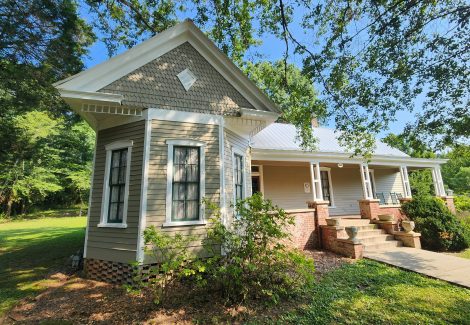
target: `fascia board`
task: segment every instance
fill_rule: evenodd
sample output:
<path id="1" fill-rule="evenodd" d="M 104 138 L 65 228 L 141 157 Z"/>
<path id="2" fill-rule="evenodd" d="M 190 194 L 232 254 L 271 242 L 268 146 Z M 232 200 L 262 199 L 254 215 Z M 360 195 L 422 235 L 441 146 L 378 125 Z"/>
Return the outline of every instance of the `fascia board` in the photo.
<path id="1" fill-rule="evenodd" d="M 362 163 L 368 160 L 358 157 L 352 157 L 348 154 L 344 153 L 311 152 L 288 150 L 278 150 L 260 149 L 252 148 L 252 160 L 285 161 L 303 161 L 307 162 L 312 161 L 318 161 L 328 163 Z M 429 159 L 405 157 L 396 157 L 375 155 L 370 159 L 369 164 L 384 165 L 388 165 L 392 164 L 398 166 L 406 165 L 412 167 L 432 167 L 444 164 L 449 160 L 445 159 Z"/>
<path id="2" fill-rule="evenodd" d="M 59 88 L 58 90 L 61 96 L 61 97 L 69 99 L 85 100 L 112 103 L 121 105 L 122 101 L 125 98 L 119 94 L 105 93 L 93 92 L 83 91 L 79 91 L 63 89 Z"/>

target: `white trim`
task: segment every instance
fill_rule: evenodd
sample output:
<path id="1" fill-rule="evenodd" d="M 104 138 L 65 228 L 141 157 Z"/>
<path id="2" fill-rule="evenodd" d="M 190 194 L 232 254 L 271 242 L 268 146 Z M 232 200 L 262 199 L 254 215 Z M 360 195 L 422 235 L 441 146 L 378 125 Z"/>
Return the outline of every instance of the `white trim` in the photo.
<path id="1" fill-rule="evenodd" d="M 240 112 L 242 117 L 246 117 L 250 119 L 268 121 L 271 123 L 278 119 L 279 115 L 281 114 L 269 111 L 265 111 L 257 110 L 246 108 L 240 108 Z"/>
<path id="2" fill-rule="evenodd" d="M 123 228 L 127 227 L 128 200 L 129 194 L 130 173 L 132 152 L 133 140 L 119 140 L 105 145 L 106 154 L 105 173 L 104 178 L 103 191 L 101 213 L 100 224 L 99 222 L 98 227 Z M 110 167 L 112 156 L 112 150 L 128 148 L 127 156 L 126 177 L 126 181 L 124 197 L 124 202 L 122 223 L 108 223 L 109 196 L 109 187 Z"/>
<path id="3" fill-rule="evenodd" d="M 188 42 L 243 96 L 255 107 L 260 110 L 267 110 L 281 112 L 277 105 L 272 101 L 224 54 L 209 40 L 207 36 L 190 21 L 187 20 L 162 32 L 127 51 L 89 69 L 54 84 L 55 87 L 62 89 L 95 92 L 109 84 L 170 51 L 183 43 Z"/>
<path id="4" fill-rule="evenodd" d="M 370 175 L 368 165 L 367 163 L 361 163 L 360 166 L 361 179 L 363 188 L 363 195 L 366 200 L 373 199 L 373 193 L 370 179 Z"/>
<path id="5" fill-rule="evenodd" d="M 146 226 L 147 209 L 148 191 L 148 178 L 149 170 L 150 148 L 151 139 L 152 121 L 147 119 L 146 118 L 145 125 L 144 152 L 143 155 L 144 156 L 142 170 L 141 198 L 140 214 L 139 218 L 138 233 L 137 252 L 136 257 L 137 262 L 142 263 L 144 260 L 144 251 L 145 245 L 143 236 Z"/>
<path id="6" fill-rule="evenodd" d="M 309 162 L 313 160 L 318 160 L 325 163 L 361 164 L 364 160 L 360 157 L 351 157 L 350 153 L 313 152 L 293 150 L 277 150 L 252 148 L 252 160 L 280 161 Z M 394 166 L 400 166 L 405 164 L 409 167 L 419 167 L 424 168 L 435 167 L 441 164 L 445 164 L 449 159 L 429 159 L 405 157 L 398 157 L 374 155 L 369 162 L 369 165 Z"/>
<path id="7" fill-rule="evenodd" d="M 59 88 L 58 90 L 62 98 L 73 99 L 86 100 L 103 102 L 112 103 L 116 103 L 121 105 L 124 98 L 124 96 L 120 94 L 108 93 L 97 92 L 91 91 L 85 91 L 73 90 L 63 89 Z"/>
<path id="8" fill-rule="evenodd" d="M 235 146 L 232 146 L 232 178 L 233 204 L 235 207 L 236 201 L 235 176 L 235 155 L 238 155 L 242 157 L 242 171 L 243 173 L 242 178 L 243 176 L 242 182 L 243 180 L 242 189 L 242 199 L 245 199 L 247 196 L 247 182 L 246 157 L 246 153 L 242 149 Z M 234 215 L 235 213 L 235 208 L 234 210 Z"/>
<path id="9" fill-rule="evenodd" d="M 167 157 L 167 175 L 166 198 L 166 217 L 163 226 L 164 227 L 194 225 L 201 225 L 206 223 L 205 218 L 205 210 L 204 206 L 201 202 L 205 195 L 205 152 L 206 144 L 205 142 L 189 139 L 170 139 L 165 141 L 168 146 Z M 179 221 L 175 222 L 171 220 L 172 209 L 173 175 L 173 165 L 174 155 L 173 157 L 174 149 L 173 151 L 174 146 L 182 146 L 199 147 L 200 157 L 200 199 L 200 220 L 188 221 Z"/>
<path id="10" fill-rule="evenodd" d="M 219 115 L 199 113 L 182 111 L 177 111 L 164 109 L 152 108 L 148 108 L 148 119 L 153 120 L 174 121 L 178 122 L 195 123 L 211 125 L 219 125 L 223 124 L 223 117 Z"/>
<path id="11" fill-rule="evenodd" d="M 412 197 L 409 179 L 408 175 L 408 171 L 406 166 L 400 166 L 400 172 L 404 194 L 405 198 L 410 198 Z"/>
<path id="12" fill-rule="evenodd" d="M 219 126 L 219 158 L 220 180 L 220 207 L 222 218 L 223 224 L 227 226 L 227 221 L 228 223 L 227 216 L 226 199 L 225 166 L 225 140 L 224 123 L 223 119 L 222 122 Z"/>
<path id="13" fill-rule="evenodd" d="M 442 180 L 442 176 L 440 171 L 440 167 L 434 167 L 432 170 L 432 174 L 433 182 L 435 190 L 435 195 L 438 196 L 444 196 L 446 195 L 444 185 Z"/>
<path id="14" fill-rule="evenodd" d="M 87 219 L 87 224 L 85 233 L 85 237 L 83 254 L 83 258 L 87 258 L 87 245 L 89 233 L 90 223 L 90 216 L 92 203 L 93 191 L 94 182 L 95 170 L 96 159 L 97 145 L 97 134 L 95 137 L 95 143 L 93 156 L 92 169 L 91 177 L 90 182 L 90 187 L 88 204 Z"/>
<path id="15" fill-rule="evenodd" d="M 375 174 L 374 169 L 369 168 L 369 174 L 371 185 L 372 193 L 372 197 L 374 197 L 375 193 L 374 189 L 377 190 L 377 185 L 375 181 Z"/>

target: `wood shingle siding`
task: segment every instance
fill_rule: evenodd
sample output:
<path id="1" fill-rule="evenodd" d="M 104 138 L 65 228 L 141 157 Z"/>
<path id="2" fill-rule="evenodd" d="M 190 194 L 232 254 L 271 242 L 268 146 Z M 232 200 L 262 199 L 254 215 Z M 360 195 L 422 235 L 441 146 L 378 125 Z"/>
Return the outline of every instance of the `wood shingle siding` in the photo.
<path id="1" fill-rule="evenodd" d="M 140 210 L 141 183 L 142 179 L 143 145 L 144 141 L 145 125 L 144 121 L 139 121 L 99 131 L 97 134 L 97 144 L 92 197 L 90 209 L 90 216 L 87 246 L 87 258 L 100 259 L 128 263 L 136 260 L 136 255 L 138 232 L 138 226 Z M 123 229 L 115 228 L 101 228 L 96 226 L 100 223 L 101 215 L 101 210 L 103 199 L 103 191 L 106 163 L 106 154 L 105 145 L 120 140 L 132 140 L 133 142 L 130 171 L 129 188 L 127 223 L 127 228 Z"/>
<path id="2" fill-rule="evenodd" d="M 124 95 L 123 104 L 132 107 L 156 108 L 194 112 L 233 115 L 238 114 L 240 107 L 249 108 L 254 108 L 220 73 L 215 70 L 212 66 L 199 52 L 186 42 L 158 58 L 146 64 L 100 90 L 102 92 L 120 94 Z M 176 75 L 182 71 L 188 67 L 198 79 L 187 92 Z"/>
<path id="3" fill-rule="evenodd" d="M 219 152 L 219 126 L 193 123 L 152 120 L 152 126 L 149 159 L 146 226 L 155 226 L 165 232 L 170 233 L 174 233 L 178 232 L 184 235 L 190 235 L 203 236 L 206 232 L 208 225 L 179 226 L 171 227 L 161 227 L 166 220 L 166 205 L 167 171 L 168 145 L 165 140 L 186 139 L 201 141 L 205 142 L 205 197 L 220 205 L 220 175 Z M 190 248 L 199 254 L 202 250 L 200 240 L 191 243 Z M 146 254 L 144 262 L 149 263 L 153 262 L 152 258 Z M 206 221 L 209 217 L 208 210 L 206 212 Z"/>

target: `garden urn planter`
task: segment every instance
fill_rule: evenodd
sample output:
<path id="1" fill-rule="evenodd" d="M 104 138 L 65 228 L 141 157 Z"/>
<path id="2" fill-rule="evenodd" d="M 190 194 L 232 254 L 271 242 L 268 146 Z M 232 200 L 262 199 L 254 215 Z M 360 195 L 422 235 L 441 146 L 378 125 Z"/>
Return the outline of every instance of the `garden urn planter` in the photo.
<path id="1" fill-rule="evenodd" d="M 355 226 L 350 226 L 352 227 L 346 227 L 345 230 L 349 238 L 347 239 L 355 243 L 359 243 L 359 239 L 357 237 L 357 233 L 358 235 L 359 228 Z"/>
<path id="2" fill-rule="evenodd" d="M 394 220 L 394 216 L 390 214 L 382 214 L 378 215 L 379 220 L 382 221 L 392 221 Z"/>
<path id="3" fill-rule="evenodd" d="M 412 233 L 415 227 L 415 223 L 412 221 L 402 221 L 402 226 L 405 232 L 408 233 Z"/>

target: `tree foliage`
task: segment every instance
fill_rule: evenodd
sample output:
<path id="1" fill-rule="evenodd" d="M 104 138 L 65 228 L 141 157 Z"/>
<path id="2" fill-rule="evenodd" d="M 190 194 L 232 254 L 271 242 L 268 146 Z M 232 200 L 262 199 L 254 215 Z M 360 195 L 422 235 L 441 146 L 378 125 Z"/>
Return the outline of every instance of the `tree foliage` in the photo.
<path id="1" fill-rule="evenodd" d="M 220 49 L 241 65 L 247 50 L 256 46 L 264 35 L 274 36 L 283 41 L 285 51 L 284 62 L 294 52 L 303 62 L 303 73 L 316 85 L 329 117 L 333 119 L 337 129 L 341 131 L 340 141 L 357 154 L 369 154 L 374 146 L 374 136 L 395 120 L 396 112 L 403 110 L 413 111 L 415 105 L 422 102 L 417 122 L 409 125 L 406 131 L 427 143 L 443 146 L 459 142 L 469 136 L 469 89 L 470 6 L 465 0 L 427 1 L 405 1 L 401 0 L 329 1 L 280 0 L 208 1 L 157 2 L 153 0 L 118 0 L 114 1 L 88 1 L 95 14 L 101 18 L 97 22 L 111 44 L 107 47 L 114 50 L 120 45 L 131 46 L 138 40 L 145 39 L 171 25 L 181 16 L 190 16 L 216 43 Z M 289 79 L 289 69 L 285 69 L 285 81 Z M 304 131 L 302 136 L 310 136 Z"/>

